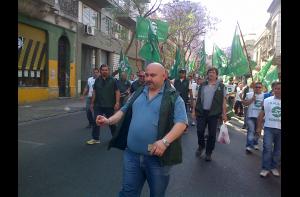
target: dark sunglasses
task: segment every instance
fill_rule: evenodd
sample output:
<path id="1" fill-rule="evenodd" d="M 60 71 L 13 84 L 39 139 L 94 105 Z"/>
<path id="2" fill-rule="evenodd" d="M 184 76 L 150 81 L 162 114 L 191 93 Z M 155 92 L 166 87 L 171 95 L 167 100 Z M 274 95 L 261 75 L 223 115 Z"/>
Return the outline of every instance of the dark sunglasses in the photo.
<path id="1" fill-rule="evenodd" d="M 254 87 L 260 89 L 263 87 L 259 86 Z"/>

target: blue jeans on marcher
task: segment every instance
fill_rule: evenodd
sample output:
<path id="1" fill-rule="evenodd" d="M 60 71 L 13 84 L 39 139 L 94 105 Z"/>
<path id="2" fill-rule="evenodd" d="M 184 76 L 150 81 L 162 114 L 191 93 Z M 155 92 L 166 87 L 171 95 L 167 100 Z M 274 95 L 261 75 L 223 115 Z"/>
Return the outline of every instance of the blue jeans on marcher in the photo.
<path id="1" fill-rule="evenodd" d="M 249 117 L 247 117 L 246 121 L 248 129 L 247 127 L 247 138 L 246 147 L 254 148 L 254 145 L 258 145 L 258 141 L 259 137 L 258 138 L 255 134 L 257 123 L 257 118 Z"/>
<path id="2" fill-rule="evenodd" d="M 262 169 L 266 170 L 277 169 L 278 167 L 279 162 L 281 153 L 281 130 L 279 129 L 274 128 L 264 127 L 263 150 L 262 157 Z M 274 144 L 274 148 L 273 146 Z"/>
<path id="3" fill-rule="evenodd" d="M 114 108 L 98 107 L 94 107 L 94 120 L 96 123 L 96 119 L 98 115 L 104 115 L 108 118 L 114 114 Z M 92 138 L 95 140 L 99 140 L 100 134 L 100 126 L 99 126 L 96 124 L 94 124 L 92 130 Z M 111 131 L 112 137 L 115 132 L 116 128 L 116 125 L 111 125 L 109 126 Z"/>
<path id="4" fill-rule="evenodd" d="M 145 155 L 140 154 L 133 152 L 127 148 L 124 152 L 123 159 L 123 178 L 122 189 L 119 193 L 119 197 L 139 197 L 141 193 L 144 184 L 147 179 L 150 190 L 150 197 L 165 197 L 165 192 L 169 182 L 169 177 L 171 166 L 162 166 L 157 156 Z"/>
<path id="5" fill-rule="evenodd" d="M 94 123 L 94 119 L 92 111 L 90 110 L 91 98 L 92 97 L 86 97 L 86 115 L 89 122 L 89 125 L 94 125 L 95 121 Z"/>

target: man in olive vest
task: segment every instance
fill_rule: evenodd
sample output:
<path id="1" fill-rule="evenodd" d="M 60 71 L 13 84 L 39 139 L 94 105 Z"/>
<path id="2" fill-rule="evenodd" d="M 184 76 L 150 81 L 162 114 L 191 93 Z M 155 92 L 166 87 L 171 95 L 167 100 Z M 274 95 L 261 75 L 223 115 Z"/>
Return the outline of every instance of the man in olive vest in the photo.
<path id="1" fill-rule="evenodd" d="M 109 118 L 99 115 L 96 120 L 97 124 L 101 125 L 105 124 L 110 125 L 119 122 L 116 136 L 110 142 L 109 147 L 114 147 L 124 150 L 123 163 L 123 184 L 119 196 L 140 196 L 144 184 L 147 179 L 151 196 L 165 196 L 165 192 L 169 182 L 171 166 L 182 162 L 182 151 L 180 137 L 187 126 L 187 116 L 185 112 L 185 106 L 182 99 L 166 78 L 166 73 L 164 67 L 158 63 L 150 63 L 146 69 L 146 86 L 138 88 L 133 94 L 126 104 L 117 112 Z"/>
<path id="2" fill-rule="evenodd" d="M 190 101 L 191 109 L 193 106 L 193 98 L 192 89 L 190 81 L 186 78 L 186 70 L 182 69 L 179 72 L 179 79 L 175 79 L 174 84 L 174 86 L 179 93 L 182 98 L 183 99 L 185 103 L 186 108 L 187 112 L 189 108 L 188 106 L 189 97 L 190 95 Z"/>
<path id="3" fill-rule="evenodd" d="M 196 156 L 201 156 L 203 151 L 206 146 L 206 154 L 205 161 L 211 161 L 211 156 L 215 146 L 217 126 L 218 118 L 222 115 L 223 121 L 227 122 L 226 109 L 226 95 L 224 85 L 218 81 L 218 71 L 215 67 L 208 69 L 207 73 L 208 77 L 208 80 L 201 84 L 198 91 L 198 94 L 195 108 L 193 108 L 193 116 L 196 116 L 197 124 L 197 128 L 198 144 L 199 146 L 196 152 Z M 205 145 L 204 132 L 205 134 L 205 129 L 208 124 L 208 137 L 207 142 Z"/>
<path id="4" fill-rule="evenodd" d="M 114 113 L 114 111 L 119 109 L 120 107 L 120 92 L 117 85 L 117 80 L 111 76 L 109 74 L 109 67 L 107 64 L 103 64 L 100 66 L 100 70 L 101 76 L 96 79 L 93 87 L 93 91 L 91 104 L 90 109 L 94 112 L 94 116 L 95 118 L 99 115 L 112 116 Z M 98 125 L 94 125 L 92 129 L 92 139 L 86 142 L 87 144 L 91 145 L 100 143 L 99 136 L 100 138 L 100 128 Z M 110 125 L 110 128 L 112 136 L 115 133 L 116 127 L 115 125 Z"/>

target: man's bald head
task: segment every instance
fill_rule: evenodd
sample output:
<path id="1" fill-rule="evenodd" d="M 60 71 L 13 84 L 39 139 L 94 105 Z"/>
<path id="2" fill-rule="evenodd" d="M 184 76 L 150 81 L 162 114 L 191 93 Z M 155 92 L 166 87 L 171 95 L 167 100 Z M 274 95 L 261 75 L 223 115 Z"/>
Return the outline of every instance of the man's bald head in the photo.
<path id="1" fill-rule="evenodd" d="M 148 85 L 150 89 L 156 89 L 156 90 L 161 88 L 164 83 L 164 81 L 166 78 L 166 72 L 164 67 L 159 63 L 150 63 L 146 68 L 146 85 Z"/>
<path id="2" fill-rule="evenodd" d="M 154 62 L 149 64 L 148 64 L 147 68 L 151 67 L 156 68 L 162 72 L 165 72 L 165 68 L 159 63 Z"/>

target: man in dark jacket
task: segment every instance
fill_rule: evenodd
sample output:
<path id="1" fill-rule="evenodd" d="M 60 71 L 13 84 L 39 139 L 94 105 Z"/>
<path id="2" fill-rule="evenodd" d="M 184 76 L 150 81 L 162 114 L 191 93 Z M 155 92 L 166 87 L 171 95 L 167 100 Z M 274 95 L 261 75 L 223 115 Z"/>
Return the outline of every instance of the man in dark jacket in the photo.
<path id="1" fill-rule="evenodd" d="M 192 89 L 190 81 L 186 78 L 186 70 L 182 69 L 179 71 L 179 75 L 180 75 L 178 79 L 175 79 L 174 84 L 174 86 L 179 93 L 183 100 L 184 100 L 186 107 L 187 111 L 189 109 L 188 104 L 190 100 L 190 104 L 191 108 L 193 108 L 193 98 Z M 190 95 L 190 99 L 189 98 Z"/>
<path id="2" fill-rule="evenodd" d="M 94 113 L 94 118 L 96 118 L 98 114 L 109 116 L 113 115 L 115 111 L 119 109 L 120 107 L 120 92 L 118 88 L 116 79 L 109 75 L 109 66 L 106 64 L 102 64 L 100 67 L 101 76 L 96 79 L 95 82 L 93 86 L 93 91 L 91 104 L 90 108 Z M 101 143 L 100 142 L 100 128 L 98 125 L 94 125 L 92 129 L 92 139 L 87 141 L 86 143 L 90 145 L 97 144 Z M 110 125 L 110 128 L 112 136 L 115 133 L 116 127 L 115 125 Z"/>
<path id="3" fill-rule="evenodd" d="M 110 147 L 115 147 L 124 150 L 123 167 L 123 185 L 121 190 L 119 196 L 140 196 L 145 180 L 147 180 L 150 190 L 151 196 L 165 196 L 165 192 L 169 181 L 170 168 L 171 166 L 182 162 L 182 152 L 181 148 L 180 137 L 187 125 L 187 117 L 184 103 L 182 99 L 166 79 L 166 73 L 164 67 L 158 63 L 150 63 L 146 69 L 146 86 L 138 88 L 125 105 L 115 114 L 109 118 L 99 115 L 97 118 L 96 123 L 100 125 L 106 124 L 110 125 L 119 122 L 117 135 L 110 141 Z"/>
<path id="4" fill-rule="evenodd" d="M 196 152 L 196 156 L 201 156 L 204 149 L 206 148 L 206 154 L 205 161 L 211 161 L 211 156 L 215 146 L 217 125 L 219 117 L 222 116 L 223 121 L 227 121 L 226 110 L 226 95 L 224 85 L 218 81 L 218 71 L 215 67 L 208 69 L 207 73 L 208 77 L 207 81 L 201 84 L 199 88 L 197 97 L 196 106 L 193 110 L 193 116 L 196 116 L 197 124 L 198 148 Z M 208 137 L 206 145 L 205 143 L 204 134 L 207 124 L 208 126 Z"/>

